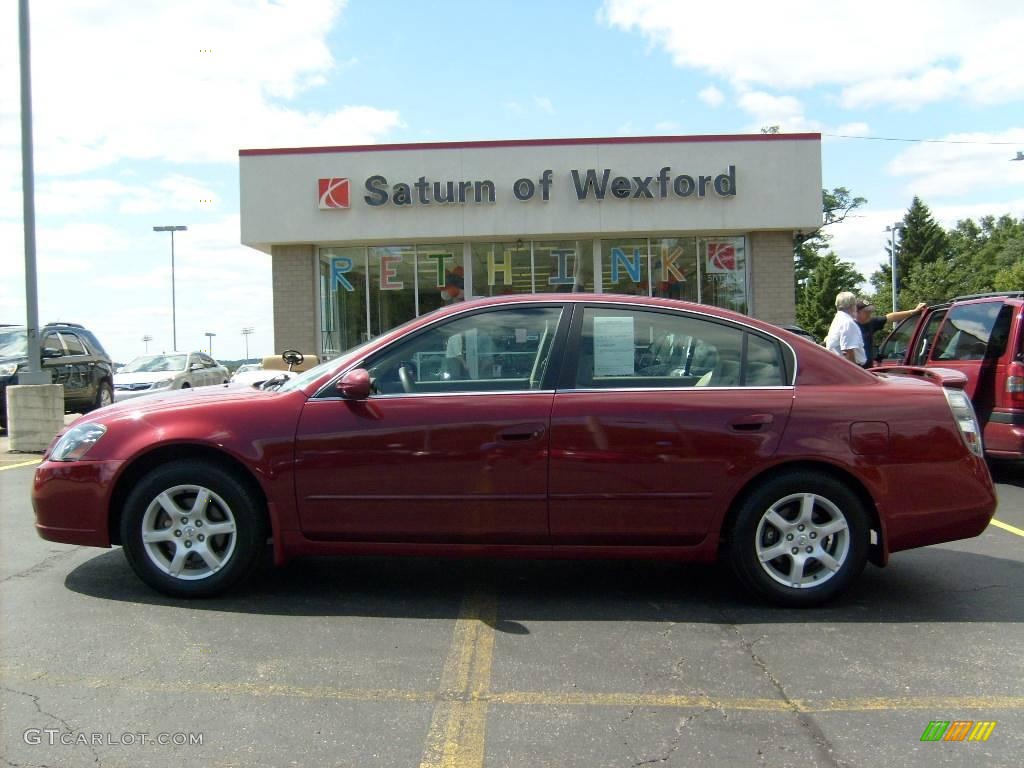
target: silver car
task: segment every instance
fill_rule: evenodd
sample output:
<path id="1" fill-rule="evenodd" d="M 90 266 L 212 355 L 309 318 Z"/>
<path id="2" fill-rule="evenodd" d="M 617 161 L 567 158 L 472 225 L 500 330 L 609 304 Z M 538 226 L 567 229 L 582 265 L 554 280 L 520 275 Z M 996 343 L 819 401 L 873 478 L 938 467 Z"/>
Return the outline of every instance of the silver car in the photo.
<path id="1" fill-rule="evenodd" d="M 175 353 L 139 356 L 114 373 L 114 401 L 121 401 L 135 397 L 174 390 L 227 383 L 230 375 L 228 370 L 208 355 L 200 352 L 186 353 Z"/>

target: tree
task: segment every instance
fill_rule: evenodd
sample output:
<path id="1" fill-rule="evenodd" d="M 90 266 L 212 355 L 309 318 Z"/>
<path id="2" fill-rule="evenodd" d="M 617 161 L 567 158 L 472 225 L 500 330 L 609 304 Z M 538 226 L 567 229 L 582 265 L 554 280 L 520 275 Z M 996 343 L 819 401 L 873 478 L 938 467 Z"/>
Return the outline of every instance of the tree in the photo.
<path id="1" fill-rule="evenodd" d="M 798 297 L 796 308 L 796 319 L 798 324 L 819 338 L 824 338 L 835 314 L 835 301 L 837 294 L 843 291 L 855 291 L 858 285 L 864 281 L 864 277 L 856 271 L 851 263 L 840 261 L 838 255 L 831 251 L 820 257 Z"/>
<path id="2" fill-rule="evenodd" d="M 853 196 L 846 187 L 838 187 L 831 190 L 822 189 L 822 225 L 810 233 L 797 233 L 794 238 L 794 263 L 795 297 L 798 324 L 820 336 L 825 335 L 812 329 L 823 327 L 827 330 L 835 311 L 834 302 L 836 294 L 842 290 L 854 290 L 864 279 L 850 262 L 842 262 L 829 246 L 831 236 L 825 231 L 825 227 L 840 223 L 854 210 L 867 202 L 866 198 Z M 818 294 L 834 283 L 842 285 L 828 297 Z M 813 294 L 808 294 L 813 279 Z"/>
<path id="3" fill-rule="evenodd" d="M 921 300 L 932 304 L 943 299 L 933 294 L 948 292 L 951 284 L 961 279 L 959 265 L 947 263 L 953 260 L 953 253 L 947 233 L 935 222 L 929 208 L 916 195 L 903 219 L 896 250 L 899 291 L 898 301 L 901 308 L 913 306 Z M 880 265 L 879 269 L 871 276 L 871 282 L 875 289 L 875 302 L 879 313 L 891 311 L 892 281 L 891 266 L 891 247 L 887 247 L 888 263 Z M 917 276 L 918 270 L 924 270 Z"/>

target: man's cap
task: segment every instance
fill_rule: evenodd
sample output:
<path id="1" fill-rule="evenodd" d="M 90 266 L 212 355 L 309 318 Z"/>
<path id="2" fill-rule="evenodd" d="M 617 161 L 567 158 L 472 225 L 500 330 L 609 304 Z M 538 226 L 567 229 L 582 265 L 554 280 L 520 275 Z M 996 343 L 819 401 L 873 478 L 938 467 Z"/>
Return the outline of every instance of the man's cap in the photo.
<path id="1" fill-rule="evenodd" d="M 868 301 L 862 299 L 857 301 L 856 308 L 858 311 L 866 309 L 874 309 L 874 305 Z"/>

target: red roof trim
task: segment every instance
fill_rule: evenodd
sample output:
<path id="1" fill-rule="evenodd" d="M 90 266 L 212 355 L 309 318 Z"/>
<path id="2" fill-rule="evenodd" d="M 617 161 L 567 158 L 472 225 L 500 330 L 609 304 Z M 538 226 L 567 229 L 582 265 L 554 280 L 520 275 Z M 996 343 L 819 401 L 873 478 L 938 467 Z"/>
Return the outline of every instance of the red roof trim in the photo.
<path id="1" fill-rule="evenodd" d="M 499 140 L 478 141 L 353 145 L 318 147 L 239 149 L 239 156 L 245 156 L 390 151 L 406 151 L 430 149 L 453 149 L 594 145 L 616 145 L 670 143 L 743 142 L 752 141 L 809 140 L 821 141 L 821 133 L 794 133 L 790 134 L 745 134 L 723 135 L 658 136 L 586 138 Z"/>

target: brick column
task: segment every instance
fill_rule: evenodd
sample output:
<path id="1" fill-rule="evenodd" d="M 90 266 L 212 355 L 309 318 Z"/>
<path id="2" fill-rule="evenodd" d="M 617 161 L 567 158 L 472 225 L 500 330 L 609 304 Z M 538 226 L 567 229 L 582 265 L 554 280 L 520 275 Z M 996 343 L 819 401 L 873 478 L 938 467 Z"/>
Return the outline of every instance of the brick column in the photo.
<path id="1" fill-rule="evenodd" d="M 791 232 L 764 231 L 751 233 L 749 237 L 748 267 L 750 271 L 753 316 L 764 321 L 779 324 L 791 324 L 795 322 L 795 301 L 793 237 Z"/>
<path id="2" fill-rule="evenodd" d="M 316 311 L 314 247 L 310 245 L 294 245 L 276 246 L 272 247 L 272 275 L 274 331 L 274 353 L 279 354 L 286 349 L 296 349 L 301 352 L 318 354 L 319 347 L 318 338 L 319 330 L 316 326 Z"/>

